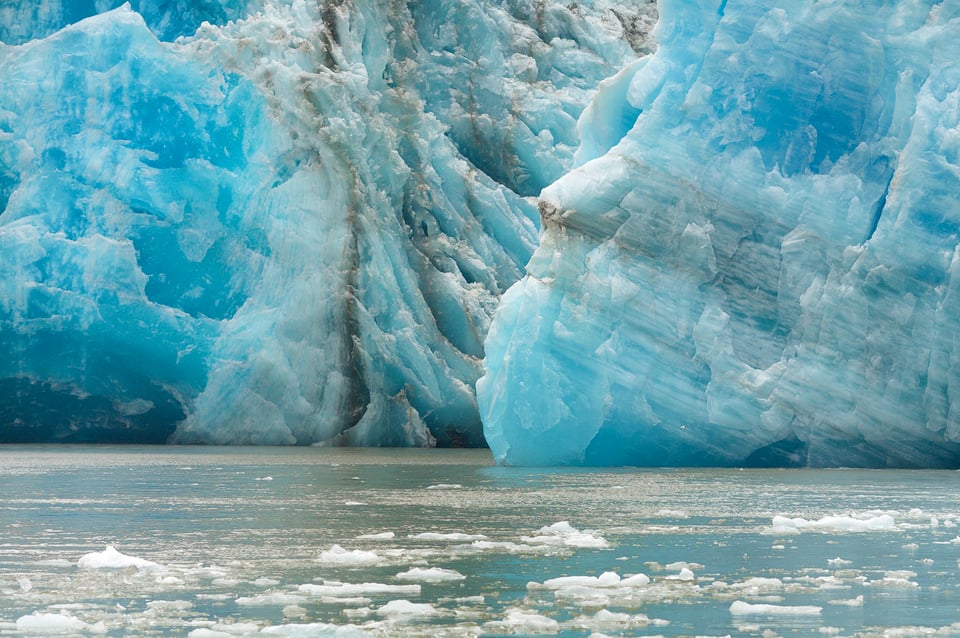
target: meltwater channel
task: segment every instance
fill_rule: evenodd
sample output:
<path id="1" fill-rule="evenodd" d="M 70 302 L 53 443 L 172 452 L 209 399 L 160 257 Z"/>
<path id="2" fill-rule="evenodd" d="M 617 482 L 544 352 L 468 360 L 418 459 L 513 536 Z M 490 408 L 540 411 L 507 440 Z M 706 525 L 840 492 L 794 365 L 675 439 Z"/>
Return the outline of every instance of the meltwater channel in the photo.
<path id="1" fill-rule="evenodd" d="M 944 471 L 776 470 L 522 469 L 493 466 L 488 451 L 169 447 L 12 447 L 0 448 L 0 635 L 188 636 L 194 638 L 273 636 L 907 636 L 960 635 L 960 473 Z"/>

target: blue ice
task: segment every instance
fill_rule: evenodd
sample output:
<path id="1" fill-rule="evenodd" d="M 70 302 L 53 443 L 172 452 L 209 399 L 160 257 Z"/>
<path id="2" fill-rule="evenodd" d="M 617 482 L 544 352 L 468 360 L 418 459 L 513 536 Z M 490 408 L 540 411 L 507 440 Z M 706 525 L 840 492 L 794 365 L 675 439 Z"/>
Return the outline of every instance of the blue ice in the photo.
<path id="1" fill-rule="evenodd" d="M 488 442 L 498 462 L 527 465 L 734 465 L 960 467 L 960 206 L 960 4 L 949 2 L 793 2 L 661 0 L 656 53 L 631 64 L 603 84 L 580 120 L 582 138 L 577 167 L 542 191 L 540 206 L 544 229 L 524 279 L 506 293 L 487 341 L 486 373 L 477 389 Z"/>
<path id="2" fill-rule="evenodd" d="M 419 3 L 200 0 L 174 3 L 46 0 L 0 6 L 0 353 L 0 441 L 221 443 L 230 444 L 484 445 L 474 383 L 482 372 L 483 342 L 502 293 L 520 278 L 538 240 L 539 216 L 532 196 L 570 169 L 577 146 L 577 119 L 600 81 L 638 55 L 621 22 L 598 1 L 576 9 L 531 2 L 432 1 Z"/>

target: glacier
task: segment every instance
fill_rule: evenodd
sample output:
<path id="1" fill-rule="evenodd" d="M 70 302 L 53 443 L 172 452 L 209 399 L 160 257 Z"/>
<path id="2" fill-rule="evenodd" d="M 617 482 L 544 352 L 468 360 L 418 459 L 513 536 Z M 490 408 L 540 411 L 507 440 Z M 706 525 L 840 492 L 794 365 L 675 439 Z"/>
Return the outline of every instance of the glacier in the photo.
<path id="1" fill-rule="evenodd" d="M 44 0 L 0 5 L 0 441 L 465 446 L 485 444 L 475 392 L 490 323 L 504 290 L 520 279 L 538 241 L 539 215 L 534 196 L 571 169 L 580 145 L 577 120 L 602 80 L 652 49 L 647 36 L 657 10 L 648 0 L 624 8 L 609 0 L 551 4 L 532 0 L 431 0 L 420 2 L 265 0 Z"/>
<path id="2" fill-rule="evenodd" d="M 604 81 L 580 120 L 581 138 L 574 169 L 543 190 L 539 206 L 544 230 L 525 277 L 505 294 L 486 343 L 485 374 L 477 386 L 487 442 L 498 462 L 521 465 L 602 465 L 960 467 L 960 15 L 958 2 L 661 0 L 656 50 Z"/>

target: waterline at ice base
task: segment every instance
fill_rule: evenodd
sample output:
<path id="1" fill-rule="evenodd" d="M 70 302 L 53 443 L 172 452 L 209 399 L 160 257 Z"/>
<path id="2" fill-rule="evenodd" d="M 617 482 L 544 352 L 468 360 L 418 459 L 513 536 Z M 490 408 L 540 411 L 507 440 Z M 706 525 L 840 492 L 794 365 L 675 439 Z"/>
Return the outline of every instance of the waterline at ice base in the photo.
<path id="1" fill-rule="evenodd" d="M 956 467 L 960 464 L 960 249 L 960 4 L 949 2 L 690 2 L 663 0 L 655 33 L 660 49 L 606 81 L 581 119 L 577 167 L 542 191 L 543 232 L 525 278 L 506 293 L 486 343 L 486 374 L 477 387 L 487 440 L 498 462 L 512 464 Z"/>

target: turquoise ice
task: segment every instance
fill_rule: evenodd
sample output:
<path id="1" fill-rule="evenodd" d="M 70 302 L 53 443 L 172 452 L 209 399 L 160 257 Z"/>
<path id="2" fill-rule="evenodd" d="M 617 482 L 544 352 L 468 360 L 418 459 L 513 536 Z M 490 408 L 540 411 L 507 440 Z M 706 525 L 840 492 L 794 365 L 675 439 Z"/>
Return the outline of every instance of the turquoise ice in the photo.
<path id="1" fill-rule="evenodd" d="M 486 374 L 477 388 L 488 442 L 499 462 L 514 464 L 748 465 L 957 467 L 960 463 L 960 296 L 960 134 L 960 5 L 954 2 L 790 2 L 661 0 L 657 52 L 630 65 L 604 83 L 582 118 L 578 166 L 543 191 L 540 204 L 544 231 L 525 278 L 506 293 L 487 342 Z"/>
<path id="2" fill-rule="evenodd" d="M 449 0 L 410 3 L 262 1 L 133 2 L 43 0 L 0 6 L 0 316 L 0 441 L 193 442 L 239 444 L 483 445 L 474 385 L 482 371 L 483 341 L 502 292 L 520 278 L 537 242 L 539 218 L 532 196 L 570 169 L 578 143 L 577 118 L 601 80 L 641 53 L 644 12 L 611 11 L 612 2 L 582 3 L 576 10 L 534 2 Z"/>

